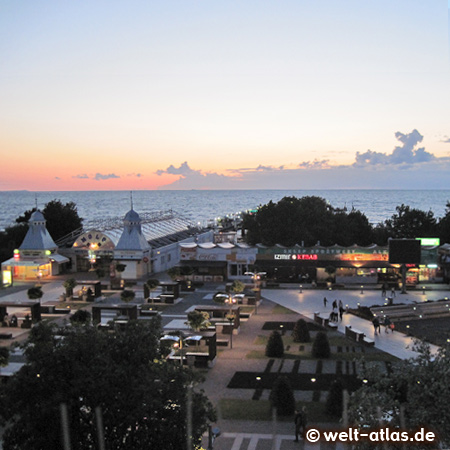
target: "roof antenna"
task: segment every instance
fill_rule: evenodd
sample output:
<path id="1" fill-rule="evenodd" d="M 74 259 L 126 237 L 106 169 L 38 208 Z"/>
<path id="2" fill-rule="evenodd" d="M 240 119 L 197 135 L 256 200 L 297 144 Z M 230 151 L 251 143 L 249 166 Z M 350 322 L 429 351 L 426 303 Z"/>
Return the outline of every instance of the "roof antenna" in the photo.
<path id="1" fill-rule="evenodd" d="M 35 207 L 36 211 L 38 210 L 38 206 L 37 195 L 35 192 Z"/>
<path id="2" fill-rule="evenodd" d="M 132 191 L 130 191 L 130 196 L 131 208 L 133 211 L 133 198 Z"/>

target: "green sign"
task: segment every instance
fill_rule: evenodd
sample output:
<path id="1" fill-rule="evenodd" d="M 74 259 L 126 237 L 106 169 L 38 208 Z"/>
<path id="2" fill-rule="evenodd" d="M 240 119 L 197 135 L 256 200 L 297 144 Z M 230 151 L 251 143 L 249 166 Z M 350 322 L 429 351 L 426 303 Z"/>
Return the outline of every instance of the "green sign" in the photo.
<path id="1" fill-rule="evenodd" d="M 416 238 L 421 241 L 421 246 L 439 246 L 440 244 L 440 239 L 438 238 Z"/>

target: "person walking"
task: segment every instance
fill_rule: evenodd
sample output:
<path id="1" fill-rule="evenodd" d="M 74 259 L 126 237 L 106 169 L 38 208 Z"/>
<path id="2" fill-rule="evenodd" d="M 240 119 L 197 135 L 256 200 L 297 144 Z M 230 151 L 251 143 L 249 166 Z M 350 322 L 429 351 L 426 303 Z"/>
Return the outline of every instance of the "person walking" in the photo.
<path id="1" fill-rule="evenodd" d="M 378 318 L 376 317 L 374 317 L 374 319 L 372 321 L 374 329 L 374 334 L 377 335 L 380 329 L 380 323 Z"/>
<path id="2" fill-rule="evenodd" d="M 327 307 L 327 303 L 328 301 L 326 297 L 324 297 L 323 302 L 325 309 Z"/>
<path id="3" fill-rule="evenodd" d="M 381 296 L 384 297 L 386 297 L 387 285 L 385 281 L 382 286 Z"/>
<path id="4" fill-rule="evenodd" d="M 388 333 L 389 330 L 393 331 L 391 329 L 391 325 L 392 323 L 388 316 L 387 315 L 384 319 L 385 333 Z"/>
<path id="5" fill-rule="evenodd" d="M 297 410 L 295 412 L 295 416 L 294 420 L 295 424 L 295 442 L 299 442 L 299 436 L 302 440 L 304 437 L 307 424 L 307 417 L 306 408 L 307 407 L 303 406 L 301 411 Z"/>

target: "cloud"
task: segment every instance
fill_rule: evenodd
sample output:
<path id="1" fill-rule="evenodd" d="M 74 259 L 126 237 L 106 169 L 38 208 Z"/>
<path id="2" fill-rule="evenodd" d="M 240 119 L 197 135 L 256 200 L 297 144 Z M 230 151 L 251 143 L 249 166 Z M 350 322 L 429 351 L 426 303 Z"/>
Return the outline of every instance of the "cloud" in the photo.
<path id="1" fill-rule="evenodd" d="M 279 170 L 283 170 L 285 166 L 283 165 L 278 167 L 272 166 L 265 166 L 260 164 L 259 166 L 250 168 L 249 168 L 227 169 L 227 172 L 232 173 L 242 174 L 248 172 L 269 172 Z"/>
<path id="2" fill-rule="evenodd" d="M 130 173 L 132 174 L 127 174 L 128 177 L 133 177 L 140 178 L 144 176 L 140 173 Z"/>
<path id="3" fill-rule="evenodd" d="M 288 166 L 270 166 L 260 164 L 254 167 L 227 169 L 224 174 L 206 173 L 191 168 L 187 161 L 177 167 L 170 165 L 166 170 L 157 170 L 158 175 L 167 174 L 180 175 L 177 180 L 159 189 L 300 189 L 332 189 L 338 186 L 343 189 L 446 189 L 448 185 L 448 172 L 450 168 L 450 157 L 437 157 L 418 146 L 424 137 L 416 130 L 408 134 L 397 132 L 395 136 L 400 144 L 390 153 L 377 152 L 369 150 L 363 153 L 356 153 L 354 163 L 346 165 L 333 165 L 328 159 L 308 161 Z"/>
<path id="4" fill-rule="evenodd" d="M 72 176 L 72 178 L 81 179 L 89 179 L 89 176 L 86 174 L 77 174 L 79 175 Z"/>
<path id="5" fill-rule="evenodd" d="M 187 161 L 186 161 L 177 168 L 175 166 L 171 165 L 165 170 L 160 169 L 155 172 L 158 175 L 167 174 L 180 175 L 179 179 L 169 184 L 162 187 L 162 188 L 177 189 L 226 189 L 230 188 L 230 184 L 236 181 L 238 177 L 222 175 L 214 172 L 207 172 L 205 173 L 200 170 L 195 170 L 190 168 Z"/>
<path id="6" fill-rule="evenodd" d="M 55 176 L 54 179 L 57 180 L 61 180 L 61 177 Z"/>
<path id="7" fill-rule="evenodd" d="M 115 179 L 119 178 L 121 177 L 115 174 L 104 174 L 96 173 L 94 177 L 92 178 L 98 181 L 100 180 Z"/>
<path id="8" fill-rule="evenodd" d="M 423 141 L 423 136 L 415 129 L 407 135 L 397 131 L 394 136 L 404 145 L 396 146 L 391 154 L 376 152 L 369 150 L 363 153 L 356 152 L 354 167 L 361 167 L 379 165 L 413 165 L 431 161 L 437 158 L 434 155 L 426 151 L 424 147 L 417 148 L 417 144 Z"/>
<path id="9" fill-rule="evenodd" d="M 156 173 L 158 175 L 166 174 L 179 175 L 185 176 L 200 172 L 201 171 L 196 171 L 190 168 L 187 162 L 188 161 L 184 161 L 177 169 L 175 166 L 171 165 L 166 169 L 164 170 L 157 170 Z"/>
<path id="10" fill-rule="evenodd" d="M 444 136 L 444 140 L 443 138 L 440 142 L 445 143 L 450 143 L 450 138 L 448 136 Z"/>
<path id="11" fill-rule="evenodd" d="M 305 169 L 323 169 L 328 168 L 330 167 L 329 160 L 315 160 L 311 162 L 309 161 L 308 161 L 298 164 L 298 167 Z"/>

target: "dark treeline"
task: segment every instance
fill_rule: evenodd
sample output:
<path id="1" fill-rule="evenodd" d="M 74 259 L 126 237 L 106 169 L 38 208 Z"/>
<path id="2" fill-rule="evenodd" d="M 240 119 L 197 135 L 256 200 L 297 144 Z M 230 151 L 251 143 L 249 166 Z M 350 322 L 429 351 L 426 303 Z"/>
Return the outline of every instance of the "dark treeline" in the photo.
<path id="1" fill-rule="evenodd" d="M 82 226 L 83 219 L 79 217 L 76 204 L 72 202 L 64 204 L 59 200 L 52 200 L 46 204 L 42 212 L 46 220 L 46 226 L 49 233 L 55 241 L 63 237 Z M 2 262 L 12 256 L 14 249 L 17 249 L 23 241 L 28 230 L 28 222 L 33 212 L 37 210 L 35 208 L 26 211 L 16 219 L 16 224 L 8 228 L 4 231 L 0 233 L 0 256 Z"/>
<path id="2" fill-rule="evenodd" d="M 339 245 L 348 246 L 355 244 L 365 246 L 372 244 L 387 245 L 389 238 L 439 237 L 442 243 L 450 242 L 450 202 L 447 203 L 445 216 L 437 219 L 432 211 L 427 212 L 404 205 L 397 206 L 395 215 L 376 225 L 371 224 L 365 214 L 358 210 L 345 211 L 336 209 L 329 205 L 325 199 L 313 195 L 300 198 L 292 197 L 285 197 L 277 203 L 270 202 L 260 207 L 256 213 L 244 215 L 243 226 L 247 242 L 252 245 L 259 243 L 269 246 L 280 244 L 286 246 L 292 246 L 296 244 L 307 246 L 313 246 L 319 242 L 323 246 Z"/>

